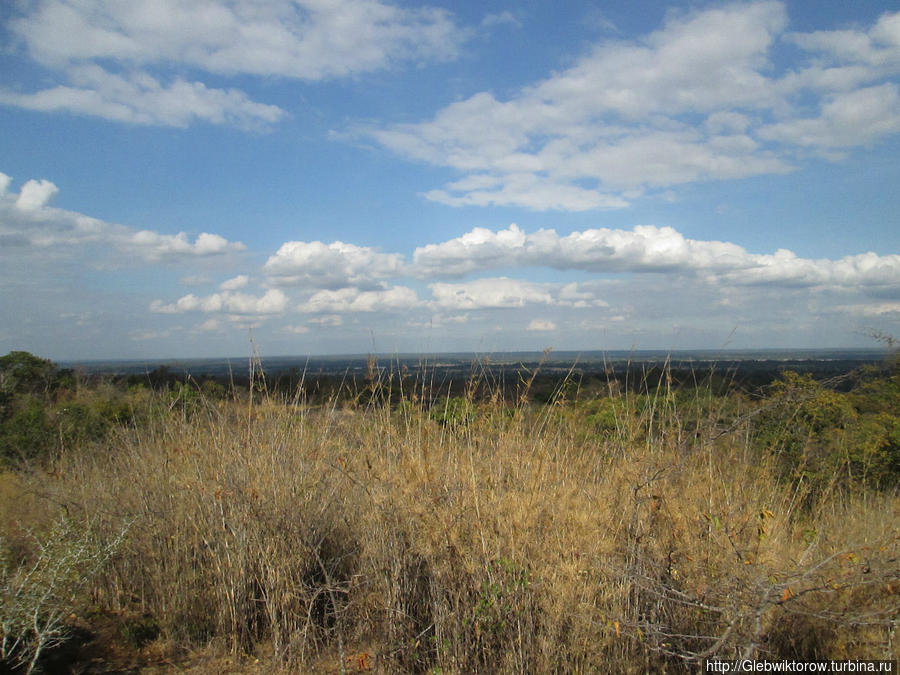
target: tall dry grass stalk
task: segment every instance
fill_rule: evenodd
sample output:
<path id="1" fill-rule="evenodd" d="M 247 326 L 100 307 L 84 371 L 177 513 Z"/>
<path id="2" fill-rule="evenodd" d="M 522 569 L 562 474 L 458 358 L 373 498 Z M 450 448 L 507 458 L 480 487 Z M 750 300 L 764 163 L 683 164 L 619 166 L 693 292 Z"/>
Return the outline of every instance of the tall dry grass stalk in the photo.
<path id="1" fill-rule="evenodd" d="M 466 398 L 465 413 L 452 418 L 434 412 L 451 401 L 433 396 L 425 410 L 425 386 L 404 391 L 401 405 L 386 405 L 398 392 L 375 377 L 365 405 L 312 407 L 301 400 L 207 403 L 189 415 L 168 413 L 142 429 L 120 432 L 107 446 L 63 455 L 39 487 L 76 517 L 104 526 L 111 537 L 130 523 L 127 539 L 92 590 L 96 605 L 147 613 L 170 645 L 187 648 L 212 644 L 236 654 L 252 654 L 285 671 L 325 668 L 390 672 L 693 672 L 703 657 L 899 658 L 895 630 L 900 616 L 900 499 L 894 494 L 830 495 L 810 509 L 801 485 L 776 481 L 774 467 L 752 447 L 745 412 L 678 398 L 663 384 L 637 404 L 633 394 L 613 393 L 613 428 L 594 429 L 561 394 L 548 406 Z"/>

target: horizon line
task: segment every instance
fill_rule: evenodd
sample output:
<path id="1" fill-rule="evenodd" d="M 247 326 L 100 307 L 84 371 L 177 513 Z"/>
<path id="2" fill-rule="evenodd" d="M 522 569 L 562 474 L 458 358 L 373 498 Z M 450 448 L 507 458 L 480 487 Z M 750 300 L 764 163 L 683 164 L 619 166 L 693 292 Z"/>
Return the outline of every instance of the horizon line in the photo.
<path id="1" fill-rule="evenodd" d="M 155 363 L 201 361 L 243 361 L 251 359 L 264 361 L 278 359 L 326 359 L 331 360 L 346 359 L 436 357 L 470 357 L 479 358 L 495 356 L 509 357 L 524 355 L 552 358 L 554 354 L 561 355 L 615 355 L 619 358 L 630 355 L 658 356 L 701 355 L 827 354 L 842 353 L 866 355 L 889 354 L 892 350 L 887 346 L 870 347 L 783 347 L 711 348 L 705 347 L 669 349 L 621 349 L 538 349 L 526 350 L 520 349 L 487 351 L 469 350 L 419 352 L 415 351 L 371 352 L 304 353 L 261 355 L 257 354 L 222 356 L 115 357 L 101 358 L 78 358 L 48 359 L 60 365 L 73 365 L 111 363 Z"/>

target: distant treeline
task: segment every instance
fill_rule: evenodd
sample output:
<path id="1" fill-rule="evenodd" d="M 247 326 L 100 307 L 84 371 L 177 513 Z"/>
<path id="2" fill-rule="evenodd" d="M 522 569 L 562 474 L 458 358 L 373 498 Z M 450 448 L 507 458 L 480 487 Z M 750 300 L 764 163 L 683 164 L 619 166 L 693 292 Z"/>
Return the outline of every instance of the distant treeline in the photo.
<path id="1" fill-rule="evenodd" d="M 67 376 L 79 375 L 87 382 L 109 381 L 133 387 L 145 386 L 154 390 L 173 389 L 190 384 L 213 396 L 233 395 L 250 389 L 251 377 L 256 389 L 284 397 L 302 396 L 307 402 L 358 397 L 374 385 L 394 387 L 399 398 L 413 390 L 432 392 L 436 396 L 452 395 L 495 396 L 499 390 L 510 400 L 518 400 L 527 381 L 530 400 L 546 401 L 564 380 L 570 390 L 595 394 L 610 390 L 638 392 L 655 389 L 661 385 L 679 388 L 704 387 L 720 394 L 735 388 L 751 393 L 771 384 L 786 372 L 806 373 L 819 380 L 846 375 L 864 366 L 879 366 L 885 356 L 873 354 L 849 358 L 741 359 L 723 361 L 711 360 L 621 359 L 604 363 L 595 359 L 580 363 L 565 363 L 558 357 L 552 361 L 492 362 L 487 358 L 464 361 L 461 356 L 432 361 L 368 357 L 343 360 L 313 361 L 303 365 L 289 365 L 286 359 L 255 363 L 252 368 L 243 362 L 240 368 L 218 362 L 202 362 L 178 365 L 160 365 L 140 373 L 105 372 L 101 369 L 58 369 Z M 852 387 L 852 377 L 846 377 L 837 387 Z"/>

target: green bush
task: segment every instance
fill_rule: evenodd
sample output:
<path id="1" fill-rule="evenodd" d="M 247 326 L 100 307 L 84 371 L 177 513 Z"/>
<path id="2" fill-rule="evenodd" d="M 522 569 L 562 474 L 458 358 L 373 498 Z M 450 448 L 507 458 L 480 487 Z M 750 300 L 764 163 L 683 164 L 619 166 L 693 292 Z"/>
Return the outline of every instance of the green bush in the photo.
<path id="1" fill-rule="evenodd" d="M 440 402 L 432 408 L 430 415 L 433 420 L 443 426 L 455 428 L 465 426 L 471 422 L 474 417 L 474 404 L 468 399 L 464 397 L 451 397 Z"/>
<path id="2" fill-rule="evenodd" d="M 0 425 L 0 459 L 10 462 L 34 460 L 45 455 L 56 445 L 56 430 L 48 417 L 45 405 L 40 399 L 32 396 L 25 396 L 13 404 L 13 412 Z"/>
<path id="3" fill-rule="evenodd" d="M 593 402 L 589 409 L 586 419 L 591 428 L 602 435 L 606 435 L 616 432 L 618 427 L 617 418 L 617 414 L 614 401 L 610 398 L 603 398 Z"/>
<path id="4" fill-rule="evenodd" d="M 805 481 L 814 495 L 831 486 L 859 482 L 874 486 L 885 487 L 895 484 L 900 475 L 900 395 L 895 380 L 879 376 L 873 377 L 871 370 L 866 381 L 848 393 L 838 392 L 814 380 L 811 375 L 787 372 L 771 386 L 769 396 L 763 403 L 755 422 L 757 446 L 775 455 L 781 476 L 787 479 Z"/>
<path id="5" fill-rule="evenodd" d="M 108 422 L 98 410 L 83 402 L 73 401 L 65 404 L 57 409 L 55 415 L 58 426 L 60 443 L 64 448 L 90 441 L 98 441 L 104 437 L 108 427 Z"/>

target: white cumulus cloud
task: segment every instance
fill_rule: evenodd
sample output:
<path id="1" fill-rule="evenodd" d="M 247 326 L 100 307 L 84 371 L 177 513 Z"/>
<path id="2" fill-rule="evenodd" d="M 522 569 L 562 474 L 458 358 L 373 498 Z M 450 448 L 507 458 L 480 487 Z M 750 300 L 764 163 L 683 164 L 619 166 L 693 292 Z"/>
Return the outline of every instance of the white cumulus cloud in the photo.
<path id="1" fill-rule="evenodd" d="M 845 257 L 837 260 L 801 258 L 791 251 L 781 249 L 772 254 L 748 256 L 749 264 L 740 269 L 725 271 L 718 277 L 723 281 L 745 285 L 762 285 L 766 284 L 788 287 L 807 287 L 858 288 L 874 290 L 880 288 L 895 289 L 900 288 L 900 255 L 879 255 L 872 252 Z"/>
<path id="2" fill-rule="evenodd" d="M 755 254 L 731 242 L 696 240 L 687 238 L 673 228 L 644 225 L 628 230 L 602 228 L 576 231 L 562 237 L 554 230 L 547 228 L 528 234 L 514 224 L 499 232 L 477 227 L 461 236 L 439 244 L 430 244 L 415 250 L 411 269 L 422 278 L 456 277 L 492 269 L 514 267 L 548 267 L 563 270 L 579 270 L 598 273 L 661 273 L 684 276 L 699 276 L 712 282 L 745 285 L 772 284 L 786 287 L 889 288 L 900 286 L 900 254 L 879 255 L 872 252 L 849 256 L 836 260 L 803 258 L 788 250 L 780 249 L 770 254 Z M 596 303 L 594 298 L 578 287 L 569 285 L 559 293 L 558 299 L 569 304 Z"/>
<path id="3" fill-rule="evenodd" d="M 0 191 L 0 238 L 17 246 L 51 250 L 57 255 L 72 257 L 85 246 L 102 242 L 105 249 L 149 262 L 168 261 L 221 255 L 245 250 L 245 244 L 238 242 L 231 242 L 218 234 L 202 232 L 192 240 L 187 233 L 166 234 L 150 230 L 137 230 L 131 227 L 104 221 L 84 214 L 48 205 L 49 200 L 58 193 L 57 185 L 47 180 L 27 180 L 17 194 L 8 190 L 11 180 L 3 173 L 5 189 Z"/>
<path id="4" fill-rule="evenodd" d="M 21 187 L 19 195 L 15 203 L 16 208 L 27 210 L 33 210 L 38 209 L 46 205 L 49 201 L 58 191 L 57 186 L 52 182 L 45 180 L 35 180 L 33 179 L 28 181 Z"/>
<path id="5" fill-rule="evenodd" d="M 380 280 L 397 276 L 402 271 L 403 261 L 399 254 L 385 254 L 368 247 L 362 247 L 338 241 L 327 244 L 317 241 L 310 242 L 293 241 L 284 243 L 266 262 L 262 270 L 276 283 L 282 285 L 294 285 L 313 288 L 334 289 L 353 287 L 375 287 Z"/>
<path id="6" fill-rule="evenodd" d="M 159 260 L 179 256 L 208 256 L 243 250 L 247 247 L 241 243 L 229 241 L 219 235 L 207 233 L 200 233 L 192 243 L 187 234 L 182 232 L 174 235 L 168 235 L 146 230 L 142 230 L 133 234 L 121 236 L 119 242 L 121 247 L 132 250 L 148 260 Z"/>
<path id="7" fill-rule="evenodd" d="M 563 237 L 551 229 L 544 229 L 528 234 L 513 224 L 509 228 L 495 232 L 484 228 L 476 228 L 460 237 L 438 244 L 431 244 L 416 249 L 413 255 L 414 271 L 423 276 L 460 276 L 473 271 L 509 266 L 537 266 L 605 272 L 655 272 L 675 270 L 725 269 L 746 264 L 747 252 L 739 246 L 725 242 L 689 240 L 671 227 L 637 226 L 631 230 L 599 228 L 573 232 Z"/>

